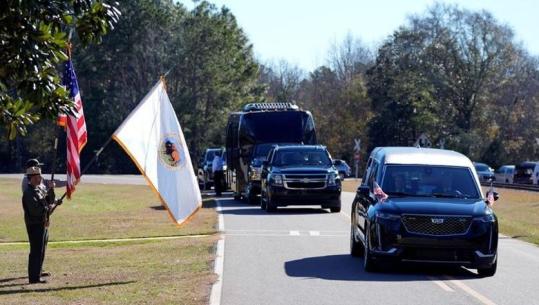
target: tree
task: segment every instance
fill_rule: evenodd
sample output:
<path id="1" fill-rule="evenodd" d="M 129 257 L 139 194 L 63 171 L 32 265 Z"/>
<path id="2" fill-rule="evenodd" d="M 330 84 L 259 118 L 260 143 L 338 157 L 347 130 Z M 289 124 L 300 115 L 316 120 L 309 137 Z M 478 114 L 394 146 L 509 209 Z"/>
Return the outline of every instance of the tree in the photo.
<path id="1" fill-rule="evenodd" d="M 192 159 L 196 162 L 204 149 L 210 146 L 222 146 L 224 142 L 224 132 L 229 112 L 238 110 L 242 105 L 259 98 L 261 91 L 256 81 L 258 74 L 258 65 L 253 56 L 252 47 L 243 31 L 239 26 L 233 14 L 225 7 L 218 9 L 207 1 L 202 1 L 179 22 L 178 27 L 181 32 L 174 39 L 172 43 L 173 53 L 172 59 L 176 65 L 168 77 L 169 89 L 173 104 L 181 123 L 192 154 Z"/>
<path id="2" fill-rule="evenodd" d="M 120 13 L 116 7 L 117 3 L 111 4 L 96 0 L 44 1 L 31 0 L 26 1 L 7 0 L 0 2 L 0 123 L 8 132 L 9 139 L 14 139 L 18 133 L 25 135 L 27 126 L 36 122 L 42 117 L 53 118 L 60 112 L 68 113 L 72 111 L 73 103 L 69 100 L 67 91 L 62 87 L 57 65 L 67 59 L 66 48 L 70 39 L 69 33 L 73 30 L 83 44 L 98 43 L 118 20 Z"/>
<path id="3" fill-rule="evenodd" d="M 473 12 L 460 9 L 456 6 L 437 4 L 428 10 L 426 14 L 411 17 L 408 24 L 399 28 L 393 35 L 389 37 L 379 51 L 375 65 L 369 72 L 369 94 L 372 99 L 376 117 L 371 124 L 370 139 L 378 141 L 378 145 L 410 145 L 416 136 L 427 131 L 433 140 L 444 139 L 449 147 L 460 151 L 475 159 L 480 159 L 496 135 L 495 128 L 491 123 L 496 120 L 493 110 L 509 88 L 506 84 L 514 82 L 518 64 L 526 55 L 514 41 L 513 33 L 507 26 L 499 24 L 487 11 Z"/>

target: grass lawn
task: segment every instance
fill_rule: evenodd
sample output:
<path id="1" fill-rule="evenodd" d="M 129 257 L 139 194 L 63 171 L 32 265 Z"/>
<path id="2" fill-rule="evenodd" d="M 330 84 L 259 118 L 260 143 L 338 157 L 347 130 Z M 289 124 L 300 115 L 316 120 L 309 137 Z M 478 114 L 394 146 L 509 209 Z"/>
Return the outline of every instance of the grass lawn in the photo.
<path id="1" fill-rule="evenodd" d="M 179 228 L 171 220 L 150 189 L 145 186 L 94 185 L 80 185 L 72 200 L 64 202 L 51 218 L 50 241 L 139 237 L 169 236 L 210 234 L 206 237 L 159 240 L 147 240 L 125 241 L 111 243 L 49 244 L 44 269 L 52 273 L 49 283 L 41 285 L 27 285 L 27 267 L 28 245 L 0 245 L 0 304 L 207 304 L 211 285 L 214 279 L 212 264 L 214 253 L 216 225 L 217 219 L 212 200 L 204 201 L 204 206 L 189 223 Z M 0 242 L 27 241 L 21 204 L 20 181 L 12 179 L 0 179 Z"/>
<path id="2" fill-rule="evenodd" d="M 495 203 L 494 210 L 499 219 L 500 231 L 503 234 L 539 245 L 539 192 L 533 192 L 527 191 L 498 188 L 496 190 L 500 195 L 500 199 Z M 361 179 L 348 179 L 343 182 L 343 191 L 350 192 L 356 192 Z M 483 188 L 484 193 L 487 189 Z"/>

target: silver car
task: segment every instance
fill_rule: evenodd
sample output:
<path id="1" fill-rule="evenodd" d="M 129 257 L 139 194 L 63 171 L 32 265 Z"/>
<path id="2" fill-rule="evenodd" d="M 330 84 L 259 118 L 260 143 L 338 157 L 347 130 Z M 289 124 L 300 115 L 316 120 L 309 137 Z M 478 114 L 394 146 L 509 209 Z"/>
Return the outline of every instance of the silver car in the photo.
<path id="1" fill-rule="evenodd" d="M 495 181 L 495 176 L 492 168 L 486 164 L 485 163 L 473 162 L 474 167 L 481 183 L 489 182 L 491 181 Z"/>
<path id="2" fill-rule="evenodd" d="M 513 184 L 513 180 L 515 169 L 515 165 L 504 165 L 500 167 L 495 171 L 495 180 L 498 182 L 502 183 Z"/>

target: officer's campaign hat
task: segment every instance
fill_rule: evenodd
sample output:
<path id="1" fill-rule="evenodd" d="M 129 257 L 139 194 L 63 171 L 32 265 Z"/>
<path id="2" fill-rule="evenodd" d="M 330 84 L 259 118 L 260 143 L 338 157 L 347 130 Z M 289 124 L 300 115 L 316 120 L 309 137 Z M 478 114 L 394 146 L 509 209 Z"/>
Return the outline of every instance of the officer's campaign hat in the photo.
<path id="1" fill-rule="evenodd" d="M 41 175 L 41 168 L 37 166 L 33 166 L 35 167 L 31 167 L 27 168 L 26 173 L 26 175 L 31 176 L 37 175 Z"/>
<path id="2" fill-rule="evenodd" d="M 31 159 L 27 160 L 26 164 L 26 168 L 35 167 L 40 167 L 44 165 L 44 164 L 39 162 L 38 159 Z"/>

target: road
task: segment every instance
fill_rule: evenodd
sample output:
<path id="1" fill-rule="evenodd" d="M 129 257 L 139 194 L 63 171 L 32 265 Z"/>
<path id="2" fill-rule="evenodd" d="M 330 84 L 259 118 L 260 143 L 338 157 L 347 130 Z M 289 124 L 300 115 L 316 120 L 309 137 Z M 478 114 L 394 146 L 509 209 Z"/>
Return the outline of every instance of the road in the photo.
<path id="1" fill-rule="evenodd" d="M 314 207 L 298 208 L 294 207 L 280 208 L 277 213 L 268 214 L 259 208 L 227 198 L 220 199 L 224 245 L 224 260 L 220 303 L 224 305 L 263 304 L 418 304 L 539 304 L 539 248 L 533 245 L 505 237 L 500 238 L 498 273 L 492 278 L 478 278 L 474 271 L 463 268 L 443 268 L 428 266 L 405 266 L 386 268 L 378 273 L 364 273 L 361 259 L 349 256 L 349 215 L 354 193 L 342 193 L 343 211 L 336 215 Z"/>
<path id="2" fill-rule="evenodd" d="M 106 184 L 118 184 L 141 185 L 147 185 L 146 181 L 142 175 L 83 175 L 81 178 L 81 183 Z M 18 179 L 22 180 L 23 174 L 22 173 L 18 174 L 0 174 L 0 178 Z M 65 174 L 55 174 L 55 179 L 64 180 L 65 182 L 66 176 Z M 46 179 L 50 179 L 50 174 L 44 172 L 43 177 Z"/>

